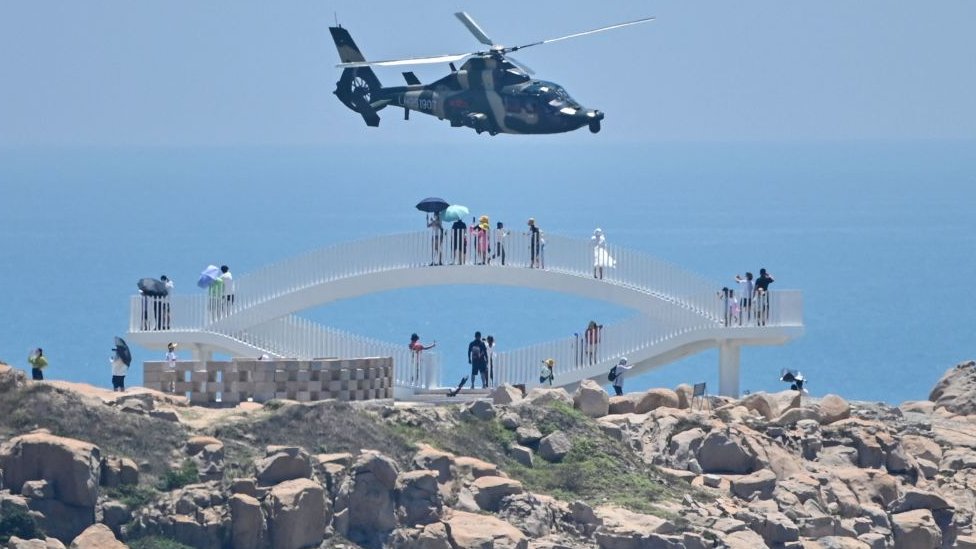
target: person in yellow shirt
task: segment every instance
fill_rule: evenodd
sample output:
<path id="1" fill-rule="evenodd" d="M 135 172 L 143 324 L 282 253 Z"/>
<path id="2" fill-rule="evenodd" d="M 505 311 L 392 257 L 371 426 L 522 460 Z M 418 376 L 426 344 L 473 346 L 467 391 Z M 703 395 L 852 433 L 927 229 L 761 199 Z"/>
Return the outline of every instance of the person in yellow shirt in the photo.
<path id="1" fill-rule="evenodd" d="M 43 354 L 42 348 L 37 348 L 28 356 L 28 361 L 32 368 L 32 380 L 43 380 L 43 369 L 47 367 L 48 363 L 47 359 Z"/>

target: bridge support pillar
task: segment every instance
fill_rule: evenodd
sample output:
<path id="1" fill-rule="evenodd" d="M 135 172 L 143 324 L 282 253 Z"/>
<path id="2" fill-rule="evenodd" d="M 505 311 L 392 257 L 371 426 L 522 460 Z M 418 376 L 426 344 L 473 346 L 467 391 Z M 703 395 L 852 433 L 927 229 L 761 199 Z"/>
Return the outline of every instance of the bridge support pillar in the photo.
<path id="1" fill-rule="evenodd" d="M 192 344 L 192 357 L 194 361 L 213 361 L 213 353 L 211 349 L 199 344 Z"/>
<path id="2" fill-rule="evenodd" d="M 740 351 L 741 347 L 729 341 L 723 341 L 719 347 L 719 394 L 723 396 L 727 396 L 735 398 L 739 398 L 740 364 Z"/>

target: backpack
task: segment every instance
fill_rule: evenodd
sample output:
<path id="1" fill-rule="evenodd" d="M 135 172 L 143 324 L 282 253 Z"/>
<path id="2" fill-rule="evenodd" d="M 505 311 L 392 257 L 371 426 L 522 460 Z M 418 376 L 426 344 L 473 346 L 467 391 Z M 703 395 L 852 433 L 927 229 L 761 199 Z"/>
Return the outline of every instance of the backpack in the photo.
<path id="1" fill-rule="evenodd" d="M 617 366 L 615 365 L 609 372 L 607 377 L 609 381 L 614 381 L 618 376 L 617 370 Z"/>
<path id="2" fill-rule="evenodd" d="M 471 348 L 471 360 L 474 364 L 474 362 L 480 362 L 484 361 L 484 356 L 481 347 L 476 345 Z"/>

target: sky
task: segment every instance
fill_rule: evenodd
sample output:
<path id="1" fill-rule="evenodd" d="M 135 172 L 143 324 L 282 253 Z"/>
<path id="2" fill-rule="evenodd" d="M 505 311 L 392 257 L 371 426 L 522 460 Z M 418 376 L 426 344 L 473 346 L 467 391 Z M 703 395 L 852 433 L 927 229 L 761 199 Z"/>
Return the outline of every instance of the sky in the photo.
<path id="1" fill-rule="evenodd" d="M 0 147 L 325 146 L 338 143 L 391 145 L 484 142 L 487 138 L 423 115 L 404 122 L 401 110 L 383 110 L 381 128 L 368 128 L 331 95 L 339 75 L 337 55 L 326 28 L 338 21 L 349 30 L 367 57 L 376 59 L 476 51 L 480 45 L 453 16 L 454 11 L 467 10 L 495 41 L 510 46 L 647 16 L 658 17 L 655 22 L 524 50 L 517 58 L 537 71 L 536 77 L 561 83 L 581 104 L 607 112 L 603 133 L 594 137 L 583 129 L 569 136 L 493 138 L 564 142 L 758 141 L 976 139 L 976 45 L 971 26 L 976 17 L 976 1 L 902 2 L 831 0 L 801 3 L 762 0 L 749 2 L 685 2 L 607 1 L 454 3 L 441 1 L 376 4 L 349 0 L 274 2 L 243 0 L 140 2 L 107 0 L 0 2 Z M 414 69 L 424 83 L 445 75 L 448 68 L 434 65 Z M 378 69 L 383 83 L 402 84 L 398 70 Z"/>

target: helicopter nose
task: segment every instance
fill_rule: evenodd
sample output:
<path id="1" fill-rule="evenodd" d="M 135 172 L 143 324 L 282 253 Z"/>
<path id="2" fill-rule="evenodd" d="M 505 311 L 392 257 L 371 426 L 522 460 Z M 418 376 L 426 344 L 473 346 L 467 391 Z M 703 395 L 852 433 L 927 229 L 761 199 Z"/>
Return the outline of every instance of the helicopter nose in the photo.
<path id="1" fill-rule="evenodd" d="M 585 116 L 589 119 L 587 120 L 598 121 L 604 119 L 605 114 L 601 111 L 596 109 L 585 109 Z"/>

